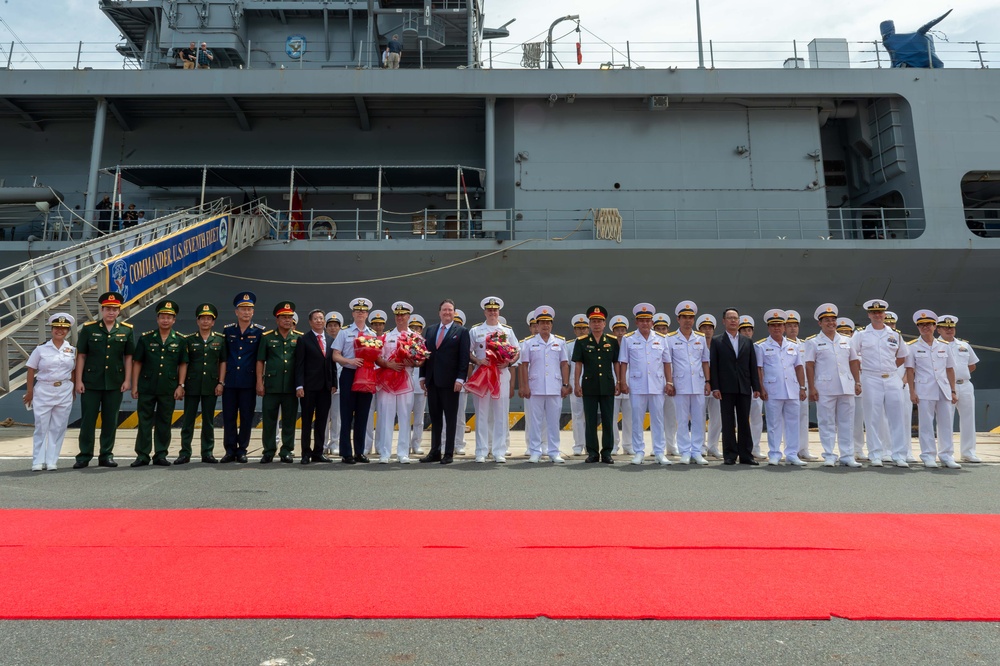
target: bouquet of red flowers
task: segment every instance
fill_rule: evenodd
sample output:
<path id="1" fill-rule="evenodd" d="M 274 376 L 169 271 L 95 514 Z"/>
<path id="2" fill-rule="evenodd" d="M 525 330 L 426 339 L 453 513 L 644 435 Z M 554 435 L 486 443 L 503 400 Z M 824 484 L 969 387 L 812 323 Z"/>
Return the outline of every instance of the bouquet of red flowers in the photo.
<path id="1" fill-rule="evenodd" d="M 351 390 L 361 392 L 376 393 L 377 380 L 375 360 L 380 356 L 383 345 L 382 339 L 373 335 L 358 335 L 354 341 L 355 358 L 362 359 L 363 365 L 357 368 Z"/>
<path id="2" fill-rule="evenodd" d="M 495 399 L 500 397 L 500 365 L 512 363 L 517 357 L 518 353 L 517 347 L 509 341 L 506 333 L 501 329 L 488 335 L 485 342 L 486 350 L 486 365 L 478 365 L 465 385 L 467 391 L 478 397 L 484 397 L 488 394 Z"/>
<path id="3" fill-rule="evenodd" d="M 397 337 L 396 348 L 388 360 L 407 366 L 414 366 L 420 363 L 430 355 L 422 336 L 406 330 Z M 379 368 L 378 373 L 378 387 L 391 394 L 396 395 L 412 392 L 412 387 L 408 373 L 405 369 L 397 371 L 389 368 Z"/>

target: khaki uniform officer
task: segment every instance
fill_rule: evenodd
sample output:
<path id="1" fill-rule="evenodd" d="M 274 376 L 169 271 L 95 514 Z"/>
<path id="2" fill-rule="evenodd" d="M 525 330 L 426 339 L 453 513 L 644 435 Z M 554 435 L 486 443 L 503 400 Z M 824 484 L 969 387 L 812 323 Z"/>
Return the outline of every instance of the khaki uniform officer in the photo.
<path id="1" fill-rule="evenodd" d="M 958 402 L 956 406 L 959 416 L 960 438 L 960 450 L 962 462 L 975 463 L 981 462 L 976 453 L 975 402 L 974 386 L 971 381 L 971 375 L 980 361 L 969 341 L 956 338 L 956 329 L 959 319 L 953 315 L 943 315 L 938 318 L 938 327 L 939 339 L 948 345 L 953 357 Z"/>
<path id="2" fill-rule="evenodd" d="M 706 406 L 708 426 L 703 455 L 708 455 L 718 458 L 723 458 L 719 449 L 722 428 L 721 421 L 721 402 L 710 393 L 706 398 Z M 711 351 L 711 343 L 717 324 L 716 318 L 710 314 L 703 314 L 695 321 L 698 330 L 704 337 Z"/>
<path id="3" fill-rule="evenodd" d="M 836 331 L 838 308 L 834 303 L 826 303 L 819 306 L 813 315 L 821 326 L 821 333 L 806 340 L 805 364 L 809 390 L 809 399 L 816 403 L 818 428 L 823 452 L 824 466 L 831 467 L 841 465 L 854 468 L 861 467 L 854 457 L 854 447 L 852 436 L 857 397 L 861 391 L 860 377 L 857 370 L 852 370 L 850 361 L 858 359 L 848 339 Z M 839 442 L 839 456 L 835 453 L 835 445 Z"/>
<path id="4" fill-rule="evenodd" d="M 897 467 L 909 467 L 906 458 L 910 443 L 910 422 L 911 406 L 903 403 L 901 389 L 903 383 L 896 371 L 898 366 L 904 364 L 907 354 L 907 347 L 900 334 L 887 327 L 884 322 L 887 303 L 880 299 L 871 299 L 864 304 L 871 322 L 869 326 L 858 332 L 852 337 L 852 345 L 860 359 L 852 362 L 852 368 L 858 366 L 861 372 L 862 390 L 870 462 L 874 466 L 882 466 L 882 456 L 887 452 Z M 888 439 L 884 441 L 880 434 L 878 424 L 884 417 L 888 422 Z"/>
<path id="5" fill-rule="evenodd" d="M 639 303 L 633 309 L 637 330 L 626 334 L 620 342 L 619 367 L 618 379 L 620 392 L 631 396 L 631 402 L 633 465 L 641 465 L 645 454 L 644 441 L 644 417 L 649 413 L 654 457 L 660 465 L 672 464 L 666 456 L 666 444 L 663 426 L 663 402 L 665 394 L 673 394 L 670 351 L 667 345 L 667 337 L 652 330 L 652 320 L 655 309 L 650 303 Z"/>
<path id="6" fill-rule="evenodd" d="M 103 467 L 118 467 L 112 455 L 123 393 L 131 389 L 131 376 L 130 372 L 135 345 L 132 324 L 117 321 L 123 301 L 122 295 L 116 292 L 107 292 L 99 297 L 101 320 L 86 323 L 80 331 L 75 376 L 76 390 L 81 396 L 82 417 L 79 438 L 80 451 L 76 458 L 74 469 L 87 467 L 94 454 L 96 422 L 99 414 L 102 420 L 100 440 L 99 465 Z"/>
<path id="7" fill-rule="evenodd" d="M 539 330 L 537 334 L 526 339 L 522 346 L 522 354 L 519 369 L 521 376 L 521 384 L 527 388 L 525 397 L 530 398 L 527 417 L 531 422 L 530 437 L 528 443 L 529 463 L 538 463 L 542 454 L 542 435 L 546 436 L 548 456 L 553 463 L 564 463 L 559 450 L 560 420 L 563 397 L 569 394 L 569 366 L 565 338 L 551 333 L 554 317 L 554 309 L 544 304 L 535 310 Z"/>
<path id="8" fill-rule="evenodd" d="M 678 331 L 669 334 L 667 340 L 670 353 L 675 396 L 666 398 L 676 406 L 675 420 L 678 425 L 677 442 L 682 465 L 693 461 L 701 465 L 709 464 L 702 455 L 705 435 L 705 398 L 710 392 L 709 373 L 710 351 L 705 335 L 693 329 L 698 309 L 694 301 L 686 300 L 677 304 L 675 311 L 679 326 Z"/>
<path id="9" fill-rule="evenodd" d="M 272 462 L 277 449 L 276 437 L 279 409 L 281 413 L 281 437 L 280 458 L 282 462 L 289 463 L 293 461 L 296 429 L 296 415 L 298 411 L 294 370 L 294 357 L 295 347 L 302 335 L 299 331 L 293 330 L 295 305 L 287 300 L 275 306 L 273 313 L 277 321 L 277 329 L 266 331 L 262 336 L 256 359 L 257 394 L 262 397 L 262 463 Z"/>
<path id="10" fill-rule="evenodd" d="M 569 395 L 570 399 L 571 418 L 573 438 L 573 455 L 581 455 L 585 450 L 585 423 L 582 398 L 571 391 Z M 585 314 L 581 313 L 572 316 L 573 336 L 566 344 L 567 359 L 572 359 L 577 339 L 587 335 L 589 328 L 588 320 Z"/>
<path id="11" fill-rule="evenodd" d="M 574 392 L 583 399 L 586 430 L 587 463 L 600 462 L 613 465 L 612 452 L 614 447 L 613 422 L 614 397 L 618 392 L 618 360 L 620 349 L 617 338 L 604 334 L 607 312 L 603 306 L 595 305 L 586 310 L 591 333 L 577 339 L 572 358 L 574 365 Z M 597 433 L 599 411 L 602 431 L 602 441 L 599 448 Z"/>
<path id="12" fill-rule="evenodd" d="M 155 430 L 155 451 L 152 461 L 154 465 L 167 466 L 171 464 L 166 458 L 170 441 L 170 432 L 175 402 L 183 398 L 188 359 L 186 338 L 172 329 L 178 310 L 177 302 L 165 299 L 155 306 L 157 317 L 157 329 L 144 333 L 137 343 L 132 365 L 132 396 L 138 400 L 137 405 L 138 425 L 135 444 L 136 460 L 129 466 L 136 467 L 148 465 L 153 451 Z"/>
<path id="13" fill-rule="evenodd" d="M 214 419 L 218 398 L 222 395 L 225 381 L 227 349 L 225 336 L 212 330 L 218 316 L 217 308 L 209 303 L 202 303 L 196 309 L 198 331 L 185 338 L 188 355 L 188 365 L 184 388 L 185 395 L 181 431 L 181 451 L 174 464 L 184 464 L 190 461 L 194 429 L 200 407 L 201 415 L 201 459 L 203 463 L 217 463 L 213 454 L 215 438 Z"/>
<path id="14" fill-rule="evenodd" d="M 953 458 L 953 416 L 952 405 L 957 404 L 957 397 L 953 357 L 946 343 L 933 338 L 938 318 L 931 310 L 920 310 L 913 314 L 914 323 L 918 326 L 920 337 L 908 343 L 909 352 L 905 362 L 907 370 L 907 383 L 910 387 L 911 401 L 918 407 L 918 428 L 921 453 L 920 457 L 926 468 L 937 468 L 936 456 L 944 467 L 960 470 L 961 466 Z M 937 423 L 937 441 L 935 446 L 935 419 Z"/>

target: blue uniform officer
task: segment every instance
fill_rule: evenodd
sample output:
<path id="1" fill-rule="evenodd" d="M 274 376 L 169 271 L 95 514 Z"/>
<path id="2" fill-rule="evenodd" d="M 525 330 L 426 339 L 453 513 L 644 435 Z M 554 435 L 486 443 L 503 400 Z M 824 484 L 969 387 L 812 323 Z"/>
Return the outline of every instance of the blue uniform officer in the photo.
<path id="1" fill-rule="evenodd" d="M 236 310 L 237 322 L 226 325 L 223 330 L 227 345 L 226 374 L 222 398 L 225 454 L 220 463 L 247 462 L 246 454 L 249 443 L 257 397 L 256 392 L 256 358 L 264 327 L 252 322 L 256 297 L 251 291 L 239 292 L 233 302 Z"/>

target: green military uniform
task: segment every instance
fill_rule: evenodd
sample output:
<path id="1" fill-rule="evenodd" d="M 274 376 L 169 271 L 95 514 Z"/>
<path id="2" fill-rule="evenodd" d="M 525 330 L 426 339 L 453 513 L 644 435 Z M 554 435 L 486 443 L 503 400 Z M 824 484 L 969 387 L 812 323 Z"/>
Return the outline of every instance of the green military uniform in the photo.
<path id="1" fill-rule="evenodd" d="M 277 449 L 276 437 L 279 409 L 281 414 L 281 456 L 292 456 L 294 452 L 298 403 L 294 379 L 294 356 L 295 346 L 303 334 L 295 330 L 290 331 L 287 337 L 283 337 L 278 330 L 269 330 L 263 334 L 257 353 L 257 362 L 263 364 L 264 395 L 262 401 L 262 446 L 264 459 L 273 458 Z M 294 313 L 294 305 L 286 303 L 275 308 L 275 316 Z"/>
<path id="2" fill-rule="evenodd" d="M 155 440 L 154 460 L 165 462 L 171 435 L 170 431 L 175 403 L 174 393 L 180 383 L 180 368 L 188 363 L 188 355 L 185 337 L 172 329 L 164 338 L 157 329 L 142 334 L 136 347 L 133 361 L 141 365 L 136 389 L 138 393 L 137 405 L 138 425 L 135 444 L 136 460 L 134 466 L 148 464 Z M 166 301 L 156 306 L 158 313 L 167 312 L 176 315 L 176 305 L 171 301 Z"/>
<path id="3" fill-rule="evenodd" d="M 78 353 L 83 365 L 82 382 L 86 391 L 81 396 L 82 417 L 79 438 L 79 452 L 76 458 L 77 466 L 86 466 L 93 457 L 94 451 L 96 423 L 99 414 L 102 421 L 101 428 L 99 460 L 113 467 L 113 451 L 122 397 L 122 387 L 131 369 L 126 360 L 133 355 L 135 348 L 133 328 L 130 324 L 116 321 L 109 330 L 102 321 L 90 321 L 81 328 L 77 345 Z M 101 296 L 99 300 L 103 306 L 121 307 L 121 296 L 112 292 Z"/>
<path id="4" fill-rule="evenodd" d="M 614 367 L 619 355 L 619 344 L 615 336 L 604 334 L 597 340 L 592 333 L 578 338 L 574 346 L 572 361 L 582 363 L 581 386 L 586 428 L 585 439 L 589 460 L 600 455 L 601 459 L 609 460 L 614 447 L 614 428 L 613 417 L 616 383 Z M 597 316 L 603 317 L 607 311 L 599 306 L 593 306 L 588 312 L 588 319 Z M 599 451 L 597 434 L 598 416 L 598 408 L 600 412 L 600 421 L 602 429 L 602 439 Z"/>
<path id="5" fill-rule="evenodd" d="M 214 448 L 214 420 L 217 401 L 216 389 L 220 384 L 220 365 L 226 362 L 227 352 L 226 338 L 222 333 L 211 332 L 206 340 L 199 330 L 185 337 L 188 360 L 188 365 L 184 389 L 185 393 L 181 432 L 180 459 L 191 457 L 193 435 L 199 409 L 202 415 L 201 436 L 201 455 L 203 460 L 212 457 Z M 196 311 L 196 316 L 209 315 L 217 318 L 217 310 L 210 304 L 201 304 Z"/>

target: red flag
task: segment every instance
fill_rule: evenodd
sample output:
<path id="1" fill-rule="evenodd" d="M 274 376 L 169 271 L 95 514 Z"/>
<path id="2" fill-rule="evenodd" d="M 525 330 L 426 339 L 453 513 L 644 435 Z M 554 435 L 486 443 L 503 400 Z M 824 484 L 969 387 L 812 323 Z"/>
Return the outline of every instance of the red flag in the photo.
<path id="1" fill-rule="evenodd" d="M 296 188 L 291 199 L 291 238 L 297 240 L 304 239 L 307 237 L 304 229 L 302 209 L 302 200 Z"/>

